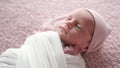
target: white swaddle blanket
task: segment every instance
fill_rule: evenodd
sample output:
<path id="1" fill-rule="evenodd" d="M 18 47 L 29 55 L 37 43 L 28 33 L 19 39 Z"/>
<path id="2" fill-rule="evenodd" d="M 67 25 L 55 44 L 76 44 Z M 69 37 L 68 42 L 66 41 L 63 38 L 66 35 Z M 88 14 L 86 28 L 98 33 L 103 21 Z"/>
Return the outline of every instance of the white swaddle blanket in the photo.
<path id="1" fill-rule="evenodd" d="M 61 42 L 57 32 L 47 31 L 49 32 L 46 32 L 38 33 L 26 39 L 25 43 L 20 47 L 22 48 L 16 49 L 9 49 L 3 53 L 0 57 L 0 68 L 85 68 L 85 64 L 84 59 L 80 56 L 82 55 L 80 55 L 76 57 L 71 56 L 69 55 L 65 55 L 63 51 Z"/>
<path id="2" fill-rule="evenodd" d="M 64 56 L 64 52 L 63 51 L 61 42 L 59 38 L 58 33 L 50 31 L 48 32 L 46 32 L 38 33 L 26 39 L 25 43 L 23 44 L 25 45 L 22 45 L 18 52 L 18 60 L 16 61 L 16 68 L 66 68 L 66 61 Z M 7 67 L 6 65 L 6 68 L 10 68 L 15 67 L 15 66 L 11 66 Z M 4 66 L 3 68 L 5 68 Z"/>
<path id="3" fill-rule="evenodd" d="M 16 68 L 66 68 L 66 64 L 63 50 L 61 45 L 62 45 L 58 35 L 58 33 L 50 31 L 48 32 L 46 32 L 38 33 L 32 36 L 26 40 L 24 44 L 20 49 L 18 57 L 18 60 L 16 64 Z"/>

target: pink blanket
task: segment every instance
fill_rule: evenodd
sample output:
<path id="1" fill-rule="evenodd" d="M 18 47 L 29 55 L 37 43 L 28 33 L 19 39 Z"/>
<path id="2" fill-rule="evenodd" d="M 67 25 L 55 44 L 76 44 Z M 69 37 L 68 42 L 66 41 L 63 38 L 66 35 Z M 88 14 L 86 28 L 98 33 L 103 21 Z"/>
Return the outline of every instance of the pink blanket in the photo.
<path id="1" fill-rule="evenodd" d="M 119 30 L 120 24 L 119 25 L 120 15 L 120 6 L 119 8 L 120 1 L 118 0 L 97 0 L 93 1 L 89 0 L 51 0 L 0 0 L 0 53 L 1 53 L 7 49 L 10 48 L 16 47 L 20 47 L 23 43 L 25 41 L 26 37 L 34 33 L 35 32 L 40 31 L 40 27 L 42 24 L 55 18 L 65 14 L 77 8 L 85 7 L 86 8 L 90 8 L 94 9 L 99 12 L 112 27 L 112 32 L 105 42 L 105 44 L 102 48 L 102 49 L 94 53 L 88 54 L 83 55 L 84 59 L 85 59 L 87 68 L 119 68 L 120 66 L 120 28 Z"/>

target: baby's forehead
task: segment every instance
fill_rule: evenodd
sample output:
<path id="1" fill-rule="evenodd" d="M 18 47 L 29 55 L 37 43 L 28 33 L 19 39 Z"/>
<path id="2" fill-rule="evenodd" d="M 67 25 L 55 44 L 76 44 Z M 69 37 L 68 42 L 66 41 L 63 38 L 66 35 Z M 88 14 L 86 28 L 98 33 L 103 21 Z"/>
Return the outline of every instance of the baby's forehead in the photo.
<path id="1" fill-rule="evenodd" d="M 91 14 L 91 12 L 90 14 L 87 10 L 83 9 L 79 9 L 75 10 L 69 13 L 68 16 L 69 17 L 70 17 L 75 20 L 83 22 L 88 24 L 92 22 L 93 24 L 94 22 L 94 18 Z"/>
<path id="2" fill-rule="evenodd" d="M 84 9 L 79 9 L 75 10 L 69 13 L 67 16 L 73 18 L 77 20 L 90 21 L 94 20 L 93 19 L 92 15 L 86 10 Z"/>

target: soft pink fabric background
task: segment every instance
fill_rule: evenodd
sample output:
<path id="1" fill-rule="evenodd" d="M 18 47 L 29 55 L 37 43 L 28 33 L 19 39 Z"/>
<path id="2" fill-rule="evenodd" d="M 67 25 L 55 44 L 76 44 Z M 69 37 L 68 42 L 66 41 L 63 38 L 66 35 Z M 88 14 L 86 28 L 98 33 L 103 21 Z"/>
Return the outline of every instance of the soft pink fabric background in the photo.
<path id="1" fill-rule="evenodd" d="M 97 11 L 102 15 L 104 16 L 106 21 L 112 26 L 112 32 L 105 42 L 105 44 L 101 50 L 91 54 L 87 54 L 82 57 L 84 57 L 86 62 L 87 68 L 120 68 L 120 28 L 119 30 L 120 26 L 120 0 L 0 0 L 0 54 L 8 48 L 19 47 L 22 45 L 26 37 L 31 34 L 35 32 L 40 30 L 40 25 L 55 18 L 61 15 L 63 15 L 77 8 L 81 8 L 82 7 L 95 9 Z"/>

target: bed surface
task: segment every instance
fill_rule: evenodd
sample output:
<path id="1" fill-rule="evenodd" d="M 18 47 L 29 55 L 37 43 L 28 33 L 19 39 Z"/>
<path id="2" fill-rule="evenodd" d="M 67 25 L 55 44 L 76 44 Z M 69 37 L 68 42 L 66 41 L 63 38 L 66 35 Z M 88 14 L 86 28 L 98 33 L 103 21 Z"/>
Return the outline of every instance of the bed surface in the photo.
<path id="1" fill-rule="evenodd" d="M 32 34 L 37 31 L 40 31 L 40 26 L 48 21 L 49 21 L 61 15 L 63 15 L 75 9 L 84 7 L 86 8 L 90 8 L 94 9 L 99 12 L 112 27 L 112 31 L 109 37 L 106 39 L 105 44 L 102 48 L 102 49 L 96 52 L 89 54 L 87 54 L 83 55 L 84 59 L 85 59 L 87 68 L 120 68 L 120 0 L 0 0 L 0 54 L 4 51 L 9 48 L 16 48 L 20 47 L 23 43 L 26 37 Z"/>

